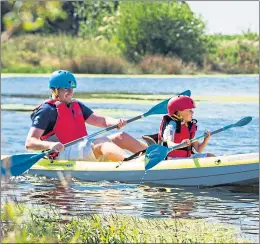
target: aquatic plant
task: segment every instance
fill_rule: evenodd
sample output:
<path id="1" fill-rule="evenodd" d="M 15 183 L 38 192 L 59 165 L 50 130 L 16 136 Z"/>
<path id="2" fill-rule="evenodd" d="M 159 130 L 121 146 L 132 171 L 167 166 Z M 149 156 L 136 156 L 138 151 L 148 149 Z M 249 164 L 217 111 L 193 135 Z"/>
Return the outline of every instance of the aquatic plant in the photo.
<path id="1" fill-rule="evenodd" d="M 209 223 L 202 220 L 187 220 L 174 218 L 172 219 L 147 219 L 118 214 L 106 215 L 107 214 L 82 216 L 78 217 L 72 216 L 64 216 L 55 208 L 49 205 L 38 207 L 10 202 L 2 205 L 1 209 L 2 215 L 2 223 L 1 236 L 2 243 L 249 243 L 249 240 L 236 237 L 237 230 L 235 228 L 215 223 Z"/>

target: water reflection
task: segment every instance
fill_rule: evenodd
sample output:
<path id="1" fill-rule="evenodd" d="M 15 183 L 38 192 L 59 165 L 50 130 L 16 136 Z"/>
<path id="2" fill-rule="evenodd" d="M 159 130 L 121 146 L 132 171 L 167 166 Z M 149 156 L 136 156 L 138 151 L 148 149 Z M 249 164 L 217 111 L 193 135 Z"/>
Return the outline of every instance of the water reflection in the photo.
<path id="1" fill-rule="evenodd" d="M 151 188 L 147 186 L 104 182 L 82 182 L 72 179 L 64 184 L 64 182 L 58 180 L 27 176 L 16 179 L 8 184 L 6 182 L 2 187 L 2 200 L 13 198 L 20 202 L 27 202 L 31 204 L 44 205 L 48 204 L 58 208 L 60 213 L 64 216 L 84 216 L 95 213 L 119 213 L 148 218 L 154 217 L 159 218 L 202 218 L 211 221 L 216 221 L 237 226 L 246 237 L 257 238 L 259 230 L 258 221 L 258 187 L 245 189 L 243 192 L 236 191 L 236 188 L 232 187 L 202 188 Z"/>

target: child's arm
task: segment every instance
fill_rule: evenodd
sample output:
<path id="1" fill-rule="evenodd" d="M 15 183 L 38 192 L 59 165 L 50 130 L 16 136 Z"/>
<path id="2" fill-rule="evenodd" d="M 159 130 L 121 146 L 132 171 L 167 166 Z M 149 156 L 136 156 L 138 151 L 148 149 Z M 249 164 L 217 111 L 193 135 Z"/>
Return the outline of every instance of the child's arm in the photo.
<path id="1" fill-rule="evenodd" d="M 199 153 L 203 152 L 204 149 L 207 145 L 210 138 L 210 132 L 208 131 L 204 133 L 208 134 L 207 135 L 204 139 L 202 143 L 200 143 L 197 141 L 192 143 L 193 148 Z"/>
<path id="2" fill-rule="evenodd" d="M 166 142 L 168 147 L 172 147 L 176 146 L 176 143 L 172 142 L 174 141 L 174 136 L 176 128 L 176 123 L 172 121 L 166 126 L 166 127 L 164 131 L 163 138 L 164 142 Z"/>

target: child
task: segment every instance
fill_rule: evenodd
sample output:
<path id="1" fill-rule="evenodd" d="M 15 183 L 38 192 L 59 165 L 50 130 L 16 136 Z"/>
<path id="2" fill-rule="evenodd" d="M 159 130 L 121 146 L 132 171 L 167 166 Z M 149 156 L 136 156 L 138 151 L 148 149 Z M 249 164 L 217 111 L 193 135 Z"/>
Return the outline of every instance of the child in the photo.
<path id="1" fill-rule="evenodd" d="M 158 136 L 159 144 L 169 147 L 177 146 L 175 145 L 186 142 L 186 147 L 181 148 L 173 151 L 168 154 L 168 158 L 186 158 L 190 157 L 195 158 L 212 157 L 216 156 L 214 154 L 206 153 L 201 153 L 207 145 L 210 138 L 210 131 L 205 132 L 207 135 L 202 143 L 199 143 L 198 141 L 191 143 L 190 140 L 194 138 L 196 133 L 197 128 L 196 121 L 193 117 L 193 111 L 192 109 L 196 108 L 194 101 L 190 97 L 186 96 L 178 96 L 171 99 L 168 103 L 168 114 L 163 117 L 160 128 Z M 194 149 L 199 153 L 197 154 L 193 153 L 192 149 Z"/>

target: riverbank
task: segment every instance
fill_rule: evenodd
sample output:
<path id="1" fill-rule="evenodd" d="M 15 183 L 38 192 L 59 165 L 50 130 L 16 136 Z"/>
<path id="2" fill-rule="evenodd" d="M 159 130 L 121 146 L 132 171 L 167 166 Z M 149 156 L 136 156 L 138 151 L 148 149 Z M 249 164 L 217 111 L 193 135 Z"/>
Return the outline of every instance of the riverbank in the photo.
<path id="1" fill-rule="evenodd" d="M 77 77 L 83 77 L 90 78 L 101 77 L 105 78 L 107 77 L 112 78 L 110 77 L 117 78 L 156 78 L 154 79 L 163 78 L 184 78 L 182 79 L 189 78 L 193 78 L 214 77 L 231 77 L 229 76 L 242 77 L 246 76 L 249 77 L 257 77 L 260 75 L 258 74 L 226 74 L 222 73 L 208 74 L 204 74 L 184 75 L 178 75 L 174 74 L 168 75 L 167 74 L 163 75 L 159 75 L 153 74 L 154 75 L 144 74 L 137 75 L 131 74 L 83 74 L 75 73 L 76 78 Z M 50 77 L 50 73 L 8 73 L 2 72 L 1 75 L 2 78 L 21 77 L 44 77 L 48 78 Z"/>
<path id="2" fill-rule="evenodd" d="M 144 74 L 151 75 L 198 75 L 205 74 L 210 75 L 221 74 L 257 74 L 259 71 L 259 42 L 255 40 L 246 40 L 247 37 L 242 35 L 243 39 L 227 40 L 226 39 L 220 40 L 217 36 L 212 38 L 215 48 L 211 50 L 205 55 L 203 64 L 199 65 L 191 62 L 185 63 L 181 58 L 174 56 L 152 55 L 145 55 L 138 63 L 127 59 L 116 42 L 109 41 L 105 39 L 87 39 L 63 35 L 56 35 L 24 34 L 26 35 L 15 36 L 2 44 L 2 58 L 1 62 L 2 66 L 2 72 L 7 73 L 50 73 L 54 70 L 59 69 L 67 69 L 74 73 L 87 74 L 113 74 L 140 75 Z"/>
<path id="3" fill-rule="evenodd" d="M 59 210 L 47 205 L 44 207 L 33 207 L 23 204 L 8 203 L 2 206 L 2 243 L 83 243 L 87 242 L 96 243 L 250 243 L 253 241 L 247 239 L 238 237 L 239 234 L 237 229 L 233 227 L 219 223 L 213 223 L 207 222 L 201 219 L 189 220 L 178 218 L 173 216 L 173 219 L 160 219 L 148 218 L 150 219 L 139 218 L 127 215 L 116 214 L 108 215 L 104 214 L 100 215 L 91 215 L 78 217 L 74 216 L 64 216 L 59 213 Z"/>

